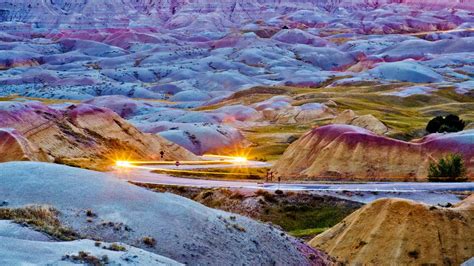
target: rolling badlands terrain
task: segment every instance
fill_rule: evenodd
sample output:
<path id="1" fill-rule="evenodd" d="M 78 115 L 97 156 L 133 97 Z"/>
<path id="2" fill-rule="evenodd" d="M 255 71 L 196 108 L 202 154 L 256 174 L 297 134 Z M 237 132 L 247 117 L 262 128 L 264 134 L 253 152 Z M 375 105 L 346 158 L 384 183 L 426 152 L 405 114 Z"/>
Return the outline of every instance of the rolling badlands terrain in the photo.
<path id="1" fill-rule="evenodd" d="M 461 0 L 113 0 L 0 0 L 0 265 L 34 264 L 207 265 L 331 265 L 335 263 L 391 265 L 396 264 L 461 264 L 474 256 L 473 204 L 472 183 L 455 184 L 455 192 L 426 183 L 430 164 L 448 155 L 457 154 L 463 158 L 468 182 L 474 179 L 474 1 Z M 428 134 L 426 127 L 431 118 L 455 114 L 465 121 L 464 131 Z M 413 200 L 428 195 L 438 201 L 466 198 L 461 202 L 436 207 L 402 199 L 379 199 L 349 214 L 361 205 L 350 200 L 366 203 L 383 196 L 395 197 L 408 192 Z M 243 180 L 247 188 L 217 189 L 208 175 L 220 176 L 222 182 L 240 184 L 228 176 L 250 177 L 252 172 L 256 180 Z M 348 192 L 334 182 L 332 194 L 325 194 L 324 186 L 316 182 L 307 189 L 304 180 L 344 181 L 345 188 L 355 185 L 349 181 L 364 181 Z M 405 191 L 389 191 L 393 183 L 383 183 L 383 194 L 364 183 L 376 180 L 393 181 Z M 202 162 L 215 154 L 231 155 L 224 168 Z M 163 169 L 136 166 L 126 161 L 169 161 Z M 198 190 L 198 203 L 173 194 L 186 195 Z M 264 174 L 274 179 L 290 184 L 263 183 Z M 186 183 L 184 187 L 170 187 L 169 178 Z M 199 181 L 206 189 L 187 186 L 190 181 Z M 306 243 L 283 232 L 313 240 Z M 128 183 L 141 177 L 151 183 Z M 191 180 L 198 171 L 204 180 Z M 180 172 L 187 172 L 189 179 L 181 179 Z"/>
<path id="2" fill-rule="evenodd" d="M 239 129 L 254 126 L 253 120 L 235 113 L 256 114 L 254 105 L 242 110 L 241 106 L 228 106 L 223 110 L 214 110 L 212 115 L 193 112 L 189 108 L 205 108 L 231 96 L 235 92 L 255 86 L 288 86 L 307 88 L 342 86 L 366 83 L 398 84 L 399 91 L 390 92 L 401 99 L 415 95 L 429 95 L 436 91 L 455 90 L 460 96 L 471 93 L 474 58 L 472 52 L 474 47 L 472 5 L 469 1 L 355 1 L 338 0 L 316 1 L 175 1 L 46 1 L 34 0 L 23 2 L 3 0 L 1 4 L 0 23 L 0 95 L 83 101 L 112 108 L 142 131 L 160 135 L 199 154 L 248 145 Z M 285 124 L 301 111 L 288 109 L 276 116 L 272 110 L 288 107 L 283 101 L 264 112 L 276 122 Z M 304 110 L 322 110 L 325 106 L 307 105 Z M 94 98 L 108 95 L 119 95 L 137 99 L 106 97 L 99 100 Z M 305 122 L 315 121 L 312 115 Z"/>

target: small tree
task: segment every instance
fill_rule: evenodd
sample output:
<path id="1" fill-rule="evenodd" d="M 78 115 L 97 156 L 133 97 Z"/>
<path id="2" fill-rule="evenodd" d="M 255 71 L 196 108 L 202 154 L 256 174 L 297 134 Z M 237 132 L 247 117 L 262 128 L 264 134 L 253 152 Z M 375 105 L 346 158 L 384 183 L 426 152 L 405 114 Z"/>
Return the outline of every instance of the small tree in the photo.
<path id="1" fill-rule="evenodd" d="M 458 154 L 452 154 L 440 159 L 438 162 L 431 162 L 428 171 L 428 175 L 429 181 L 434 182 L 462 182 L 467 180 L 466 175 L 466 168 L 464 162 L 464 160 L 462 156 Z"/>
<path id="2" fill-rule="evenodd" d="M 429 122 L 426 128 L 426 131 L 430 133 L 458 132 L 461 131 L 465 128 L 466 123 L 457 116 L 455 115 L 449 115 L 445 117 L 439 116 L 438 116 L 434 118 L 430 121 Z"/>

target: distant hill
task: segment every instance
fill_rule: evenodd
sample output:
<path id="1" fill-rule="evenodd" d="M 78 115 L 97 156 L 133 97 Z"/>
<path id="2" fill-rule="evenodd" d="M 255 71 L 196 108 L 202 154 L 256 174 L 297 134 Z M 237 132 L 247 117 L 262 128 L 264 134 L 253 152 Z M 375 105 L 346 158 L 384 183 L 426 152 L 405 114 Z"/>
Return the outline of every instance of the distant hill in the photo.
<path id="1" fill-rule="evenodd" d="M 212 1 L 208 0 L 86 0 L 71 0 L 55 1 L 31 0 L 20 1 L 12 0 L 3 0 L 2 5 L 2 12 L 0 12 L 0 21 L 13 21 L 31 23 L 37 23 L 37 26 L 62 27 L 61 23 L 69 23 L 75 27 L 106 26 L 121 26 L 132 21 L 142 23 L 149 26 L 159 23 L 171 25 L 186 18 L 181 17 L 192 14 L 196 16 L 207 16 L 212 13 L 227 23 L 242 22 L 250 19 L 254 20 L 301 10 L 316 10 L 320 9 L 331 11 L 339 7 L 377 8 L 387 4 L 406 4 L 417 5 L 426 9 L 435 8 L 474 8 L 474 4 L 470 1 L 458 0 L 454 1 L 428 0 L 417 1 L 413 0 L 259 0 L 255 1 L 237 0 Z M 88 14 L 82 18 L 81 14 Z M 147 21 L 146 17 L 153 19 Z"/>

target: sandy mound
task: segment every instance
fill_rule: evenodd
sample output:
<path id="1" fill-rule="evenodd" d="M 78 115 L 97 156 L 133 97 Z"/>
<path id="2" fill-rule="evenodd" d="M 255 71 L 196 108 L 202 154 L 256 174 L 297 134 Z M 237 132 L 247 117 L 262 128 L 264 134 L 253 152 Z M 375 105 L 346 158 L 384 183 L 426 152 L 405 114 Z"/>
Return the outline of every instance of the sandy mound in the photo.
<path id="1" fill-rule="evenodd" d="M 36 155 L 34 145 L 48 154 L 51 160 L 78 160 L 82 159 L 92 163 L 104 162 L 125 157 L 129 158 L 147 160 L 159 159 L 161 150 L 165 151 L 165 159 L 194 159 L 194 155 L 185 149 L 158 136 L 142 133 L 111 110 L 83 104 L 77 106 L 73 105 L 64 109 L 53 109 L 36 102 L 21 103 L 17 102 L 2 102 L 0 106 L 0 128 L 15 128 L 15 135 L 9 134 L 9 139 L 15 140 L 17 144 L 2 147 L 2 152 L 13 149 L 17 150 L 15 157 L 8 157 L 4 160 L 28 159 L 32 160 L 45 161 L 44 157 Z M 24 151 L 24 157 L 20 151 Z"/>
<path id="2" fill-rule="evenodd" d="M 305 257 L 303 249 L 308 247 L 269 225 L 256 222 L 247 218 L 208 208 L 198 203 L 172 194 L 152 192 L 117 179 L 111 175 L 53 164 L 26 162 L 11 162 L 0 164 L 0 202 L 7 201 L 8 207 L 15 208 L 30 204 L 50 205 L 60 211 L 60 221 L 88 238 L 97 237 L 106 242 L 122 242 L 172 259 L 182 263 L 194 265 L 250 264 L 255 265 L 294 265 L 323 264 L 325 260 L 320 256 L 311 261 Z M 146 246 L 142 241 L 145 236 L 153 237 L 157 242 L 154 247 Z M 89 209 L 97 216 L 91 217 L 85 213 Z"/>
<path id="3" fill-rule="evenodd" d="M 433 207 L 412 201 L 399 199 L 384 199 L 378 200 L 362 208 L 349 216 L 339 224 L 310 241 L 311 246 L 323 249 L 338 260 L 351 264 L 380 265 L 396 264 L 401 265 L 420 265 L 424 264 L 439 265 L 458 265 L 474 256 L 474 195 L 452 208 Z"/>
<path id="4" fill-rule="evenodd" d="M 350 110 L 346 110 L 333 119 L 332 124 L 344 124 L 351 125 L 367 129 L 379 135 L 385 134 L 390 130 L 387 126 L 375 117 L 373 115 L 369 115 L 357 116 L 354 111 Z"/>
<path id="5" fill-rule="evenodd" d="M 284 178 L 332 178 L 343 179 L 347 178 L 360 179 L 384 179 L 423 180 L 427 178 L 428 166 L 431 161 L 452 153 L 459 153 L 463 155 L 471 177 L 473 173 L 474 141 L 474 134 L 472 130 L 449 134 L 434 134 L 426 137 L 415 143 L 401 141 L 377 135 L 362 128 L 346 125 L 330 125 L 313 129 L 291 145 L 272 169 Z"/>

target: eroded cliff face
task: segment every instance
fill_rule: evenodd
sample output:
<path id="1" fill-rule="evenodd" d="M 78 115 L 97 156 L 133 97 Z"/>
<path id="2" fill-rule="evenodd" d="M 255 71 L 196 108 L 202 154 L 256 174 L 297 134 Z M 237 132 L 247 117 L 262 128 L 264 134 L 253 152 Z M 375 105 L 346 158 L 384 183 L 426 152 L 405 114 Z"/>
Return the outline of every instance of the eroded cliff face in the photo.
<path id="1" fill-rule="evenodd" d="M 327 10 L 331 10 L 341 7 L 348 7 L 377 8 L 389 3 L 422 5 L 426 8 L 449 7 L 474 8 L 474 4 L 462 1 L 423 0 L 424 2 L 408 0 L 291 0 L 259 0 L 255 1 L 241 0 L 226 0 L 220 1 L 198 0 L 78 0 L 27 0 L 23 1 L 9 0 L 3 0 L 0 12 L 0 21 L 13 21 L 29 23 L 35 23 L 35 27 L 85 27 L 94 25 L 99 26 L 117 26 L 135 22 L 139 22 L 143 25 L 153 26 L 157 23 L 164 23 L 174 18 L 179 20 L 181 16 L 192 14 L 220 13 L 222 19 L 232 22 L 240 22 L 250 19 L 264 18 L 268 15 L 284 14 L 296 10 L 313 10 L 320 8 Z M 148 20 L 143 18 L 147 16 Z M 150 22 L 149 18 L 153 18 Z"/>
<path id="2" fill-rule="evenodd" d="M 218 1 L 200 0 L 93 0 L 77 0 L 79 1 L 65 0 L 56 1 L 50 0 L 31 0 L 19 2 L 14 0 L 6 0 L 2 2 L 2 11 L 0 14 L 0 21 L 36 22 L 45 25 L 52 22 L 58 23 L 62 22 L 68 23 L 99 24 L 110 25 L 123 23 L 130 19 L 131 21 L 138 20 L 140 16 L 152 17 L 157 20 L 147 23 L 150 25 L 157 22 L 164 22 L 176 15 L 182 15 L 192 13 L 199 14 L 215 12 L 222 13 L 224 17 L 230 18 L 238 13 L 241 17 L 238 19 L 243 19 L 255 16 L 260 16 L 259 11 L 263 11 L 267 7 L 279 9 L 302 7 L 311 7 L 317 5 L 322 5 L 321 1 L 302 0 L 298 1 L 289 1 L 267 0 L 253 1 L 231 0 Z M 56 17 L 50 17 L 53 13 Z M 93 20 L 98 18 L 98 22 Z M 58 26 L 60 24 L 51 24 Z M 80 17 L 87 14 L 88 16 Z"/>
<path id="3" fill-rule="evenodd" d="M 416 142 L 404 142 L 377 135 L 367 130 L 353 126 L 345 125 L 329 125 L 312 130 L 290 146 L 273 168 L 276 173 L 284 178 L 299 178 L 314 179 L 329 178 L 333 179 L 382 180 L 390 179 L 405 180 L 426 180 L 429 163 L 451 153 L 459 153 L 463 155 L 472 178 L 474 151 L 474 131 L 471 130 L 452 134 L 439 134 L 429 136 Z"/>
<path id="4" fill-rule="evenodd" d="M 329 230 L 319 235 L 308 243 L 314 247 L 325 251 L 339 261 L 349 264 L 366 264 L 383 265 L 388 261 L 403 265 L 420 265 L 425 264 L 448 265 L 459 265 L 474 256 L 474 201 L 474 195 L 471 196 L 452 208 L 435 207 L 412 201 L 399 199 L 380 199 L 360 209 Z"/>
<path id="5" fill-rule="evenodd" d="M 0 146 L 2 154 L 2 161 L 19 160 L 48 161 L 54 161 L 92 168 L 99 168 L 108 166 L 116 160 L 160 160 L 160 152 L 165 151 L 165 160 L 176 160 L 197 159 L 191 152 L 156 135 L 144 134 L 109 109 L 101 108 L 83 104 L 70 106 L 66 108 L 56 110 L 36 102 L 21 103 L 15 102 L 3 102 L 0 106 L 0 128 L 5 128 L 0 133 L 6 134 L 8 138 L 4 141 L 5 145 Z M 10 127 L 16 130 L 11 132 Z M 7 151 L 14 151 L 12 154 Z"/>

